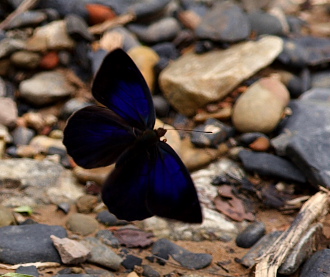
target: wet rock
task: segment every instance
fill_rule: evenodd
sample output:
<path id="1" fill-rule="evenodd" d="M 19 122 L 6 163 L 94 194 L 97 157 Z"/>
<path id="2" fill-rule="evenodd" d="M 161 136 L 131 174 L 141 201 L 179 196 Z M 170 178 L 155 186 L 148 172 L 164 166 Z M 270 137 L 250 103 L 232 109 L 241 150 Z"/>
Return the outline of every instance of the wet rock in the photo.
<path id="1" fill-rule="evenodd" d="M 153 91 L 153 90 L 155 86 L 155 75 L 154 68 L 155 64 L 159 61 L 159 57 L 155 51 L 151 48 L 144 46 L 136 46 L 138 47 L 131 48 L 128 52 L 129 55 L 133 60 L 138 67 L 146 81 L 151 91 Z"/>
<path id="2" fill-rule="evenodd" d="M 98 227 L 98 222 L 93 218 L 87 215 L 83 214 L 76 213 L 71 215 L 68 219 L 66 223 L 66 225 L 72 232 L 85 236 L 90 234 L 96 231 Z"/>
<path id="3" fill-rule="evenodd" d="M 289 93 L 285 86 L 279 81 L 273 78 L 262 78 L 249 87 L 246 92 L 239 97 L 234 106 L 233 111 L 232 119 L 235 127 L 242 132 L 256 132 L 269 133 L 275 129 L 280 121 L 285 108 L 288 104 L 290 99 Z"/>
<path id="4" fill-rule="evenodd" d="M 93 195 L 84 195 L 77 199 L 76 204 L 78 212 L 83 213 L 89 213 L 93 211 L 93 210 L 96 206 L 98 202 L 98 197 Z"/>
<path id="5" fill-rule="evenodd" d="M 70 36 L 71 37 L 75 40 L 85 40 L 91 42 L 93 39 L 93 35 L 89 32 L 87 23 L 82 18 L 78 16 L 73 14 L 70 14 L 65 17 L 67 31 Z"/>
<path id="6" fill-rule="evenodd" d="M 8 226 L 0 228 L 0 247 L 2 250 L 0 254 L 0 260 L 2 263 L 13 264 L 40 262 L 56 262 L 60 264 L 61 260 L 59 255 L 52 243 L 49 235 L 54 235 L 58 237 L 63 238 L 67 236 L 66 230 L 60 226 L 52 226 L 41 224 L 34 224 L 30 225 Z"/>
<path id="7" fill-rule="evenodd" d="M 16 124 L 17 119 L 18 115 L 17 105 L 15 101 L 10 98 L 6 97 L 0 97 L 0 124 L 4 125 L 7 127 L 14 127 Z"/>
<path id="8" fill-rule="evenodd" d="M 314 249 L 317 249 L 318 245 L 317 245 L 320 240 L 321 235 L 323 226 L 320 222 L 312 225 L 309 229 L 301 238 L 297 244 L 292 250 L 289 255 L 285 260 L 283 264 L 279 267 L 278 273 L 286 275 L 290 275 L 295 273 L 304 261 L 312 254 Z M 315 275 L 310 275 L 313 276 Z"/>
<path id="9" fill-rule="evenodd" d="M 181 264 L 181 265 L 190 269 L 201 269 L 207 267 L 212 261 L 212 257 L 210 254 L 198 253 L 193 253 L 185 249 L 166 239 L 160 239 L 153 244 L 152 250 L 152 254 L 153 254 L 166 260 L 168 260 L 170 256 L 175 260 Z"/>
<path id="10" fill-rule="evenodd" d="M 215 119 L 210 118 L 202 125 L 197 126 L 192 133 L 191 138 L 192 143 L 200 147 L 212 147 L 216 148 L 218 145 L 226 140 L 234 134 L 234 129 L 228 125 L 225 124 Z M 212 132 L 210 133 L 205 133 L 207 132 Z"/>
<path id="11" fill-rule="evenodd" d="M 0 206 L 0 228 L 5 226 L 14 225 L 16 224 L 16 220 L 12 212 L 7 208 L 1 205 Z"/>
<path id="12" fill-rule="evenodd" d="M 220 50 L 212 51 L 203 55 L 199 55 L 191 53 L 182 56 L 171 64 L 161 73 L 159 81 L 164 94 L 171 104 L 180 112 L 186 115 L 193 115 L 199 107 L 201 107 L 208 103 L 216 101 L 224 97 L 235 87 L 244 80 L 273 61 L 282 49 L 282 40 L 276 37 L 267 36 L 255 42 L 244 42 L 233 46 L 226 50 Z M 251 59 L 254 61 L 252 64 Z"/>
<path id="13" fill-rule="evenodd" d="M 295 182 L 304 183 L 306 182 L 306 178 L 302 172 L 290 161 L 272 154 L 264 153 L 259 153 L 246 150 L 239 151 L 239 157 L 243 163 L 244 168 L 250 171 L 255 172 L 261 175 L 270 176 L 274 178 L 278 178 Z"/>
<path id="14" fill-rule="evenodd" d="M 290 102 L 290 107 L 292 110 L 292 115 L 286 120 L 281 129 L 281 134 L 271 141 L 277 152 L 286 155 L 306 176 L 311 184 L 317 186 L 321 185 L 326 187 L 330 187 L 330 181 L 327 164 L 329 164 L 329 160 L 330 144 L 329 145 L 330 132 L 328 129 L 330 115 L 329 112 L 329 103 L 325 102 L 306 100 L 296 100 Z"/>
<path id="15" fill-rule="evenodd" d="M 202 18 L 200 25 L 195 30 L 197 37 L 201 39 L 209 39 L 214 41 L 218 41 L 233 42 L 240 41 L 245 39 L 249 36 L 250 32 L 250 24 L 247 16 L 240 7 L 230 2 L 218 2 L 213 5 L 211 10 L 207 13 Z M 241 28 L 237 28 L 238 25 Z"/>
<path id="16" fill-rule="evenodd" d="M 137 266 L 141 266 L 142 262 L 142 259 L 133 255 L 129 254 L 124 259 L 121 264 L 127 269 L 130 270 L 134 270 L 134 267 Z"/>
<path id="17" fill-rule="evenodd" d="M 40 62 L 41 58 L 39 54 L 28 51 L 20 50 L 22 51 L 18 51 L 13 54 L 12 54 L 10 59 L 13 64 L 19 67 L 30 69 L 32 69 L 37 68 Z"/>
<path id="18" fill-rule="evenodd" d="M 13 18 L 13 20 L 7 25 L 6 29 L 22 28 L 23 27 L 36 26 L 38 25 L 47 19 L 47 15 L 44 12 L 40 11 L 26 11 L 20 14 Z"/>
<path id="19" fill-rule="evenodd" d="M 49 236 L 52 240 L 61 257 L 62 262 L 65 264 L 80 264 L 86 261 L 90 254 L 90 250 L 85 247 L 84 245 L 77 241 L 66 238 L 59 238 L 53 235 Z"/>
<path id="20" fill-rule="evenodd" d="M 68 36 L 67 30 L 65 21 L 60 20 L 58 21 L 54 21 L 48 24 L 41 27 L 36 28 L 33 35 L 27 42 L 27 49 L 31 51 L 40 51 L 53 50 L 74 49 L 75 43 L 73 39 Z"/>
<path id="21" fill-rule="evenodd" d="M 265 235 L 266 231 L 266 227 L 264 223 L 262 222 L 256 222 L 251 224 L 241 232 L 237 235 L 236 242 L 237 246 L 244 248 L 249 248 L 255 244 L 261 237 Z"/>
<path id="22" fill-rule="evenodd" d="M 17 126 L 12 133 L 13 141 L 14 144 L 17 145 L 28 145 L 29 143 L 35 135 L 35 131 L 31 129 L 27 128 L 23 126 Z"/>
<path id="23" fill-rule="evenodd" d="M 19 39 L 6 38 L 0 41 L 0 59 L 6 58 L 7 57 L 13 53 L 19 50 L 22 50 L 26 48 L 26 43 L 23 41 Z"/>
<path id="24" fill-rule="evenodd" d="M 42 72 L 35 75 L 30 79 L 25 80 L 20 83 L 19 89 L 22 97 L 30 102 L 35 105 L 39 106 L 53 103 L 68 96 L 73 93 L 74 89 L 67 81 L 64 75 L 59 72 L 52 71 L 50 72 Z"/>
<path id="25" fill-rule="evenodd" d="M 309 258 L 302 268 L 302 270 L 300 274 L 300 277 L 311 277 L 309 276 L 318 277 L 324 277 L 329 275 L 330 274 L 330 270 L 328 266 L 328 262 L 330 258 L 330 249 L 322 249 L 324 250 L 317 251 L 313 256 Z"/>
<path id="26" fill-rule="evenodd" d="M 128 29 L 133 33 L 142 41 L 150 44 L 154 44 L 160 42 L 171 40 L 175 37 L 180 30 L 180 26 L 178 21 L 175 18 L 169 17 L 163 18 L 158 21 L 154 22 L 149 25 L 133 24 L 129 24 Z"/>
<path id="27" fill-rule="evenodd" d="M 282 233 L 281 231 L 276 231 L 266 235 L 263 237 L 250 249 L 248 253 L 244 255 L 242 259 L 240 261 L 241 264 L 249 268 L 253 267 L 256 263 L 257 259 L 258 258 L 265 254 L 269 247 L 273 245 L 273 244 Z"/>
<path id="28" fill-rule="evenodd" d="M 117 239 L 111 231 L 107 230 L 101 230 L 96 234 L 96 238 L 100 240 L 103 243 L 114 248 L 119 248 L 120 244 L 119 240 Z"/>
<path id="29" fill-rule="evenodd" d="M 36 266 L 30 265 L 32 266 L 22 266 L 18 267 L 16 271 L 15 272 L 15 273 L 28 275 L 36 277 L 40 276 L 39 275 L 39 274 L 38 270 Z"/>
<path id="30" fill-rule="evenodd" d="M 248 14 L 248 19 L 250 23 L 251 27 L 251 31 L 255 33 L 257 35 L 266 35 L 264 34 L 283 36 L 285 33 L 283 26 L 278 18 L 273 15 L 269 13 L 258 11 L 251 13 Z"/>
<path id="31" fill-rule="evenodd" d="M 114 270 L 119 270 L 121 263 L 124 260 L 114 252 L 108 247 L 97 239 L 95 238 L 89 237 L 85 239 L 81 242 L 91 251 L 91 256 L 88 260 L 89 262 Z"/>

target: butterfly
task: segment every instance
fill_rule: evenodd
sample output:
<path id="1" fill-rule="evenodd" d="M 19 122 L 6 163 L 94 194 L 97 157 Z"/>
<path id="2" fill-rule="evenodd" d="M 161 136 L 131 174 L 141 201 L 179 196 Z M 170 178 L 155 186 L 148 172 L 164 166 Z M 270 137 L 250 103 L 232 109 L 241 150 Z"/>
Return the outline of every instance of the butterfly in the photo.
<path id="1" fill-rule="evenodd" d="M 92 93 L 94 97 L 102 105 L 92 105 L 77 111 L 69 118 L 65 128 L 63 141 L 68 153 L 78 165 L 87 169 L 106 166 L 116 162 L 115 168 L 106 179 L 102 191 L 102 199 L 109 211 L 121 219 L 131 221 L 144 219 L 155 215 L 166 218 L 191 223 L 202 223 L 202 213 L 197 193 L 189 172 L 175 151 L 165 142 L 159 139 L 167 132 L 162 128 L 154 129 L 156 117 L 153 103 L 150 91 L 140 71 L 126 52 L 121 49 L 115 49 L 105 57 L 94 79 L 92 86 Z"/>

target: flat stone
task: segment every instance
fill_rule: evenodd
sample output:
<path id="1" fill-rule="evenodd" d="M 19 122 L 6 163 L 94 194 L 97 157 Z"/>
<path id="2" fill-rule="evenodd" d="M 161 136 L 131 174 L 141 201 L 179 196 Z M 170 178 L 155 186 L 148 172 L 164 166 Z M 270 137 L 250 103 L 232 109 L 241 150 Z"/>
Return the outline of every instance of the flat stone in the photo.
<path id="1" fill-rule="evenodd" d="M 68 219 L 66 223 L 66 225 L 72 232 L 85 236 L 90 234 L 96 231 L 98 227 L 98 223 L 95 219 L 90 216 L 83 214 L 76 213 L 71 215 Z"/>
<path id="2" fill-rule="evenodd" d="M 200 55 L 192 53 L 185 54 L 165 68 L 162 72 L 159 79 L 160 85 L 165 96 L 173 106 L 180 112 L 186 115 L 190 116 L 195 114 L 197 109 L 208 103 L 217 101 L 224 97 L 243 81 L 251 76 L 258 71 L 271 63 L 278 55 L 282 50 L 282 41 L 279 37 L 267 36 L 257 41 L 250 41 L 237 44 L 225 50 L 216 50 Z"/>
<path id="3" fill-rule="evenodd" d="M 313 254 L 313 256 L 308 259 L 302 268 L 302 270 L 300 274 L 300 277 L 312 277 L 310 276 L 317 277 L 325 277 L 330 275 L 330 269 L 328 265 L 328 262 L 330 258 L 330 249 L 323 249 Z"/>
<path id="4" fill-rule="evenodd" d="M 21 50 L 26 48 L 26 44 L 23 40 L 17 39 L 6 38 L 0 41 L 0 59 L 6 58 L 7 57 L 18 50 Z"/>
<path id="5" fill-rule="evenodd" d="M 41 224 L 32 224 L 30 225 L 7 226 L 0 228 L 0 260 L 2 263 L 13 264 L 40 262 L 55 262 L 60 263 L 61 259 L 50 238 L 51 234 L 64 239 L 67 235 L 66 230 L 60 226 L 52 226 Z"/>
<path id="6" fill-rule="evenodd" d="M 41 60 L 41 56 L 37 53 L 32 52 L 28 51 L 20 50 L 22 51 L 18 51 L 11 55 L 10 59 L 13 64 L 19 67 L 30 69 L 33 69 L 38 67 Z"/>
<path id="7" fill-rule="evenodd" d="M 0 124 L 4 125 L 8 127 L 13 127 L 17 124 L 16 123 L 18 116 L 18 111 L 16 102 L 12 99 L 7 97 L 0 97 Z"/>

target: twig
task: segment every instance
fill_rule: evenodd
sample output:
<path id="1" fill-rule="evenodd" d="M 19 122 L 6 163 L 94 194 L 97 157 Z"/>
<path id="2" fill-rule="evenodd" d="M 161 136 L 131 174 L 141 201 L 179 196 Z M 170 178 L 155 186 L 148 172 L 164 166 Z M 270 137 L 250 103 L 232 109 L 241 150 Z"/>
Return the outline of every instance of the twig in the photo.
<path id="1" fill-rule="evenodd" d="M 277 277 L 277 270 L 287 257 L 292 249 L 299 241 L 301 237 L 311 225 L 315 221 L 322 215 L 324 215 L 324 212 L 328 212 L 329 198 L 329 194 L 323 191 L 319 191 L 306 202 L 302 207 L 299 213 L 291 225 L 289 229 L 282 234 L 261 259 L 259 263 L 257 263 L 255 277 Z"/>
<path id="2" fill-rule="evenodd" d="M 24 0 L 19 6 L 0 23 L 0 30 L 2 30 L 8 26 L 17 16 L 28 10 L 36 4 L 39 0 Z"/>
<path id="3" fill-rule="evenodd" d="M 59 263 L 53 262 L 37 262 L 33 263 L 28 263 L 12 265 L 1 264 L 0 262 L 0 268 L 2 269 L 11 270 L 15 270 L 21 266 L 34 266 L 38 268 L 45 267 L 43 268 L 52 267 L 59 267 L 60 265 Z"/>

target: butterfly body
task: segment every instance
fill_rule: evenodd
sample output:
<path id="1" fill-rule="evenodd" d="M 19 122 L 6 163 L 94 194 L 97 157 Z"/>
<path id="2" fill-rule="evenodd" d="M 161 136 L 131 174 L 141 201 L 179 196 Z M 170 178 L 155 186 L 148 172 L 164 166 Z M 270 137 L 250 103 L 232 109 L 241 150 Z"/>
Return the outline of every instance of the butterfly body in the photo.
<path id="1" fill-rule="evenodd" d="M 162 128 L 154 129 L 155 119 L 155 112 L 150 92 L 145 81 L 137 67 L 124 51 L 117 49 L 110 53 L 103 62 L 93 82 L 92 93 L 96 100 L 106 107 L 90 106 L 78 111 L 71 116 L 64 131 L 64 143 L 68 152 L 78 165 L 87 168 L 105 166 L 116 162 L 115 168 L 105 182 L 102 192 L 102 198 L 108 209 L 120 219 L 133 220 L 140 220 L 155 215 L 191 223 L 200 223 L 202 219 L 201 209 L 195 187 L 188 171 L 179 157 L 171 147 L 160 139 L 167 131 Z"/>

